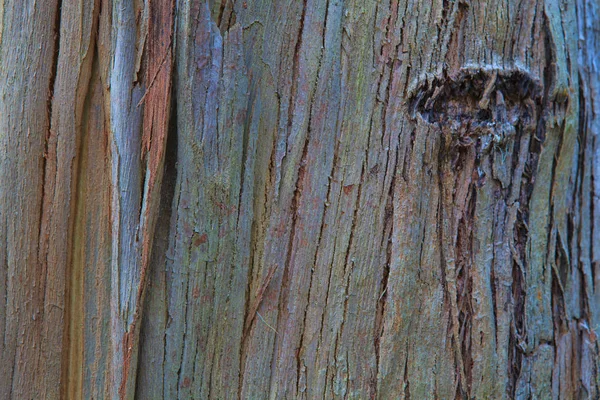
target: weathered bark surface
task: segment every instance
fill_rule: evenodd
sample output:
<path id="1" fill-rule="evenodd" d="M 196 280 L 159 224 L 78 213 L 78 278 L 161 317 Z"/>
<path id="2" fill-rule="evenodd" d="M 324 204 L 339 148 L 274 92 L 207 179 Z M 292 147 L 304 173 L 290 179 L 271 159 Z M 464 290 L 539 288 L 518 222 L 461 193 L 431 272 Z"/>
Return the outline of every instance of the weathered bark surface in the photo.
<path id="1" fill-rule="evenodd" d="M 296 1 L 166 0 L 22 1 L 0 0 L 0 269 L 0 398 L 167 398 L 600 398 L 600 351 L 596 336 L 600 328 L 600 7 L 593 1 L 511 1 L 314 0 Z"/>
<path id="2" fill-rule="evenodd" d="M 68 152 L 67 137 L 59 145 L 53 126 L 60 125 L 68 130 L 69 121 L 51 117 L 52 102 L 50 98 L 54 84 L 60 85 L 60 79 L 54 79 L 53 69 L 56 44 L 54 40 L 57 0 L 38 3 L 34 1 L 12 2 L 2 1 L 0 8 L 0 162 L 0 300 L 0 335 L 2 342 L 0 365 L 0 398 L 57 397 L 58 389 L 55 382 L 60 380 L 65 298 L 64 272 L 67 264 L 64 257 L 67 253 L 66 232 L 60 229 L 69 223 L 68 204 L 58 204 L 54 207 L 42 208 L 48 204 L 47 196 L 68 194 L 68 183 L 55 178 L 61 174 L 56 157 L 57 152 Z M 56 242 L 50 250 L 48 236 L 54 233 Z M 49 262 L 61 260 L 61 264 L 51 265 Z M 63 84 L 59 91 L 68 90 Z M 65 158 L 64 163 L 73 162 Z"/>

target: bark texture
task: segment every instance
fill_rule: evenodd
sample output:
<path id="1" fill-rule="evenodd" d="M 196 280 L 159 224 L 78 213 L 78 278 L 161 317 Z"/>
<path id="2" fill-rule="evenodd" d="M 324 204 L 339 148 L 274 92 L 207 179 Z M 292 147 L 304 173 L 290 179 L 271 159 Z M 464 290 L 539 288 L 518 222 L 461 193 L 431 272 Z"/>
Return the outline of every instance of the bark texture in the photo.
<path id="1" fill-rule="evenodd" d="M 600 6 L 593 0 L 424 1 L 418 0 L 209 0 L 114 0 L 68 1 L 0 0 L 0 397 L 8 399 L 59 398 L 171 399 L 238 398 L 518 398 L 595 399 L 600 397 L 600 193 Z"/>

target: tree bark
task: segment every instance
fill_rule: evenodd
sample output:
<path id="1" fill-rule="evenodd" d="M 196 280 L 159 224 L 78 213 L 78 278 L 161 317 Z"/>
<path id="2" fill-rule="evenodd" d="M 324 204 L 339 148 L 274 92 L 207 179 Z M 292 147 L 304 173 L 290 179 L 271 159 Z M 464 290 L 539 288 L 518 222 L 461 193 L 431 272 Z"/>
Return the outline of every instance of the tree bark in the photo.
<path id="1" fill-rule="evenodd" d="M 166 399 L 213 398 L 518 398 L 600 398 L 600 189 L 600 6 L 589 0 L 506 1 L 312 0 L 112 0 L 70 1 L 0 0 L 0 371 L 1 399 L 65 398 Z"/>

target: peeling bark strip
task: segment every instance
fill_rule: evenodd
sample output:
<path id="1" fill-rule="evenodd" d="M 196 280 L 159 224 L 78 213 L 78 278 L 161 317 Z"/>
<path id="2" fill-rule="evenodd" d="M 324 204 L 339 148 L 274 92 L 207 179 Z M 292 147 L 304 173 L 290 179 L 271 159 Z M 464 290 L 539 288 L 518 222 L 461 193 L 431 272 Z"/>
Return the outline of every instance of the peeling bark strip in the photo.
<path id="1" fill-rule="evenodd" d="M 140 323 L 146 280 L 159 201 L 167 134 L 171 85 L 173 2 L 148 2 L 114 1 L 112 17 L 115 25 L 112 40 L 110 82 L 110 100 L 112 184 L 112 216 L 111 331 L 112 346 L 111 397 L 126 399 L 134 398 Z"/>
<path id="2" fill-rule="evenodd" d="M 150 303 L 146 315 L 167 314 L 169 319 L 156 336 L 158 343 L 146 342 L 142 351 L 154 352 L 157 346 L 165 349 L 162 358 L 156 357 L 159 370 L 149 374 L 142 374 L 138 388 L 140 397 L 153 398 L 229 398 L 238 390 L 241 343 L 245 295 L 248 274 L 251 216 L 248 212 L 252 195 L 252 143 L 257 139 L 247 137 L 244 124 L 248 102 L 248 89 L 241 49 L 242 30 L 236 25 L 223 37 L 211 19 L 208 4 L 196 2 L 181 4 L 178 13 L 176 64 L 177 144 L 177 172 L 166 258 L 157 268 L 166 272 L 166 302 Z M 243 150 L 245 145 L 250 146 L 245 156 Z M 223 341 L 225 332 L 231 339 Z M 154 338 L 153 332 L 144 333 Z"/>
<path id="3" fill-rule="evenodd" d="M 210 398 L 576 398 L 597 399 L 600 395 L 600 205 L 600 8 L 591 0 L 428 1 L 414 0 L 161 0 L 25 1 L 0 0 L 0 339 L 0 399 L 60 398 L 169 399 Z"/>

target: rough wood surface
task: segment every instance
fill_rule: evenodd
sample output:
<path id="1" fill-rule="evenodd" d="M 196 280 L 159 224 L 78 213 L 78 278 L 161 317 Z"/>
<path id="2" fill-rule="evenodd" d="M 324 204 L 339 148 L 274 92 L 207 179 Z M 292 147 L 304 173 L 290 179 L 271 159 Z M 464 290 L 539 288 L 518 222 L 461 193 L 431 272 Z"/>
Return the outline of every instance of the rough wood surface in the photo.
<path id="1" fill-rule="evenodd" d="M 71 171 L 63 170 L 72 163 L 68 149 L 73 138 L 70 121 L 51 118 L 53 85 L 59 80 L 54 78 L 56 39 L 57 0 L 38 2 L 33 0 L 19 2 L 1 1 L 0 9 L 0 133 L 0 337 L 2 337 L 0 365 L 0 398 L 58 397 L 61 372 L 61 356 L 65 303 L 64 293 L 67 246 L 68 204 L 58 204 L 51 210 L 42 206 L 48 204 L 47 196 L 56 194 L 61 197 L 67 193 Z M 59 142 L 51 128 L 65 129 L 65 140 Z M 65 159 L 59 162 L 56 156 L 66 150 Z M 63 264 L 49 264 L 52 260 Z M 49 191 L 52 186 L 56 191 Z"/>
<path id="2" fill-rule="evenodd" d="M 161 0 L 25 1 L 0 0 L 0 336 L 0 398 L 59 398 L 172 399 L 229 398 L 598 398 L 600 394 L 600 211 L 600 6 L 593 0 L 424 1 L 418 0 Z"/>

